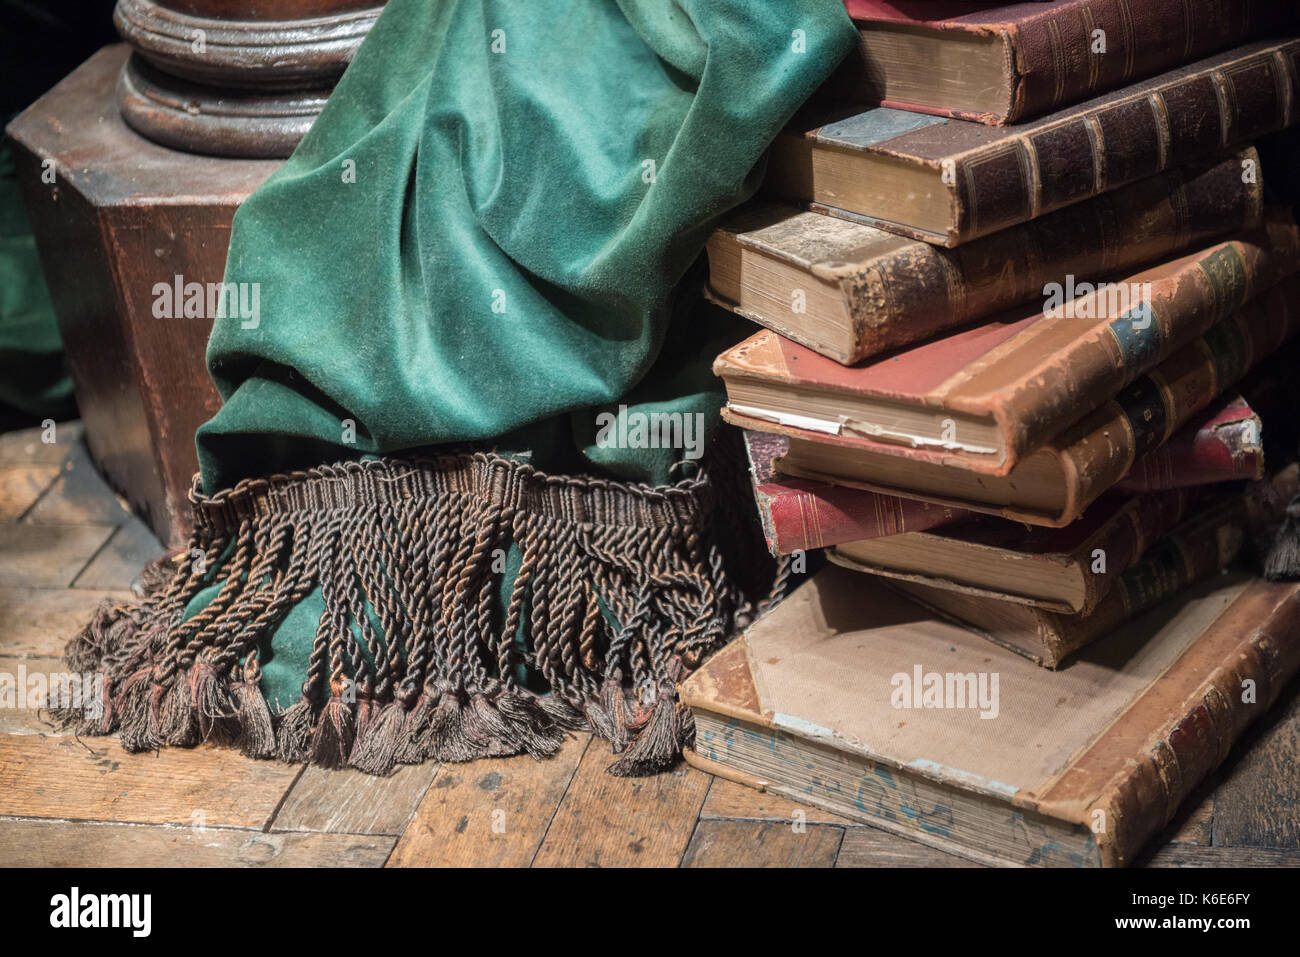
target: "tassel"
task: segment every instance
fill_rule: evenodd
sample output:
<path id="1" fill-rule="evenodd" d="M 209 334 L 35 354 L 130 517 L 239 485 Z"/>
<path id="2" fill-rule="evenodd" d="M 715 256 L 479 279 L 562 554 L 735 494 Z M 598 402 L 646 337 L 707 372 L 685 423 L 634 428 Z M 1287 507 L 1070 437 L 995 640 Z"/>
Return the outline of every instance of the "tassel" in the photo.
<path id="1" fill-rule="evenodd" d="M 331 694 L 317 721 L 311 738 L 310 757 L 312 763 L 331 769 L 345 766 L 355 738 L 355 718 L 349 707 L 342 699 L 341 683 L 335 683 L 331 690 Z"/>
<path id="2" fill-rule="evenodd" d="M 1272 581 L 1291 580 L 1300 579 L 1300 496 L 1295 496 L 1286 507 L 1285 515 L 1265 560 L 1264 567 L 1265 577 Z"/>
<path id="3" fill-rule="evenodd" d="M 589 730 L 590 726 L 584 714 L 555 693 L 550 693 L 536 699 L 542 710 L 561 728 L 578 731 Z"/>
<path id="4" fill-rule="evenodd" d="M 236 734 L 235 709 L 230 691 L 222 682 L 208 659 L 202 657 L 193 667 L 191 677 L 193 689 L 193 701 L 201 739 L 205 741 L 211 739 L 228 743 L 234 740 Z"/>
<path id="5" fill-rule="evenodd" d="M 422 749 L 427 756 L 439 761 L 458 763 L 473 760 L 478 754 L 465 726 L 465 708 L 459 697 L 454 691 L 444 690 L 431 716 L 426 734 L 426 740 Z"/>
<path id="6" fill-rule="evenodd" d="M 421 693 L 405 717 L 400 733 L 397 737 L 397 746 L 395 752 L 395 761 L 404 764 L 418 764 L 423 762 L 428 754 L 424 749 L 428 743 L 426 737 L 432 717 L 435 702 L 427 693 Z"/>
<path id="7" fill-rule="evenodd" d="M 382 776 L 390 775 L 398 762 L 398 750 L 408 714 L 399 702 L 395 701 L 378 709 L 376 716 L 371 719 L 364 731 L 358 730 L 355 744 L 349 759 L 350 765 L 366 773 Z"/>
<path id="8" fill-rule="evenodd" d="M 236 739 L 240 744 L 242 753 L 248 757 L 260 759 L 273 758 L 276 753 L 276 740 L 272 716 L 260 688 L 261 673 L 258 653 L 256 648 L 246 656 L 243 666 L 243 681 L 236 683 L 232 695 L 238 733 Z"/>
<path id="9" fill-rule="evenodd" d="M 536 759 L 552 755 L 562 747 L 566 736 L 564 731 L 542 707 L 531 693 L 506 690 L 501 693 L 495 702 L 498 715 L 515 727 L 515 733 L 523 748 Z"/>
<path id="10" fill-rule="evenodd" d="M 178 673 L 162 698 L 160 725 L 160 733 L 164 742 L 170 745 L 184 747 L 193 747 L 203 740 L 197 715 L 192 675 L 188 678 Z"/>
<path id="11" fill-rule="evenodd" d="M 299 764 L 308 758 L 315 709 L 306 698 L 302 698 L 279 715 L 275 730 L 276 742 L 276 756 L 282 761 Z"/>
<path id="12" fill-rule="evenodd" d="M 481 692 L 474 692 L 469 697 L 468 706 L 465 712 L 465 730 L 471 746 L 481 757 L 496 757 L 520 753 L 524 746 L 516 733 L 516 727 L 501 715 L 495 705 Z"/>
<path id="13" fill-rule="evenodd" d="M 645 725 L 618 760 L 608 766 L 607 771 L 615 776 L 626 777 L 646 776 L 669 767 L 680 752 L 680 738 L 681 728 L 675 697 L 670 693 L 661 693 Z"/>
<path id="14" fill-rule="evenodd" d="M 234 696 L 236 718 L 239 728 L 238 739 L 243 754 L 249 758 L 266 759 L 276 756 L 276 741 L 272 717 L 257 683 L 245 681 L 235 685 Z"/>
<path id="15" fill-rule="evenodd" d="M 154 683 L 151 674 L 146 672 L 143 677 L 128 679 L 119 708 L 121 718 L 120 739 L 125 750 L 129 752 L 156 751 L 164 744 L 160 728 L 161 700 L 165 689 L 160 685 Z"/>

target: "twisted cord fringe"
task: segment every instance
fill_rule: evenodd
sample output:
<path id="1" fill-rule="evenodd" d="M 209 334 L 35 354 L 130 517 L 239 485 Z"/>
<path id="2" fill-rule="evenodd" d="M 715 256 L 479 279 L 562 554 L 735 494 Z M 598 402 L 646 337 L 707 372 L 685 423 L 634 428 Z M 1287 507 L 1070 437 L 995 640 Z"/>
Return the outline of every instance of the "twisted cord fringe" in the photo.
<path id="1" fill-rule="evenodd" d="M 618 775 L 648 774 L 671 764 L 694 733 L 689 715 L 678 703 L 674 684 L 774 598 L 772 568 L 764 549 L 737 532 L 751 531 L 753 515 L 728 514 L 742 498 L 717 490 L 708 475 L 660 487 L 543 474 L 527 464 L 482 452 L 417 459 L 375 459 L 250 480 L 210 497 L 191 491 L 196 528 L 188 550 L 159 560 L 143 576 L 148 595 L 138 604 L 106 604 L 66 649 L 71 668 L 102 673 L 104 693 L 97 715 L 66 709 L 59 717 L 84 734 L 118 733 L 127 751 L 194 745 L 209 738 L 231 743 L 251 756 L 389 774 L 399 764 L 527 753 L 540 758 L 558 751 L 569 730 L 589 730 L 609 741 L 619 757 L 608 769 Z M 271 652 L 271 635 L 290 610 L 318 586 L 325 600 L 299 699 L 275 714 L 260 689 L 261 659 Z M 503 610 L 498 602 L 507 553 L 515 545 L 522 557 Z M 201 590 L 221 583 L 214 599 L 187 620 L 183 610 Z M 745 479 L 745 472 L 718 454 L 714 462 L 726 480 Z M 548 694 L 526 687 L 521 674 L 542 679 Z M 729 543 L 714 536 L 715 523 L 743 541 Z"/>

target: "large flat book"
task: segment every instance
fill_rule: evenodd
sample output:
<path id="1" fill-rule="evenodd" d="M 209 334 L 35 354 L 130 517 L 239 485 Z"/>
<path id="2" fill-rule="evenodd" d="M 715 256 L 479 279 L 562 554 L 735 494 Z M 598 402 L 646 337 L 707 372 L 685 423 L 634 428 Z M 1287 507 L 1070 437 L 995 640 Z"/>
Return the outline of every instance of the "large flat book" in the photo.
<path id="1" fill-rule="evenodd" d="M 1287 4 L 1271 0 L 1193 0 L 1184 3 L 1165 0 L 1062 0 L 1003 4 L 925 0 L 846 0 L 846 8 L 861 32 L 859 56 L 849 58 L 832 82 L 837 93 L 882 105 L 997 124 L 1020 122 L 1258 37 L 1275 36 L 1288 25 Z"/>
<path id="2" fill-rule="evenodd" d="M 992 647 L 982 637 L 941 619 L 869 577 L 831 566 L 805 584 L 682 683 L 679 694 L 694 716 L 697 737 L 686 759 L 699 768 L 986 863 L 1037 866 L 1112 866 L 1129 864 L 1203 778 L 1223 760 L 1245 727 L 1266 711 L 1300 665 L 1300 587 L 1228 574 L 1185 593 L 1091 646 L 1066 669 L 1055 673 Z"/>
<path id="3" fill-rule="evenodd" d="M 1042 296 L 1044 288 L 1068 275 L 1092 283 L 1207 243 L 1216 237 L 1257 227 L 1262 211 L 1263 180 L 1254 147 L 1248 147 L 1212 164 L 1179 168 L 950 250 L 850 221 L 779 204 L 753 203 L 727 220 L 708 240 L 709 277 L 704 292 L 712 301 L 836 361 L 849 365 Z"/>
<path id="4" fill-rule="evenodd" d="M 1209 160 L 1296 121 L 1300 111 L 1300 39 L 1251 43 L 1021 125 L 1004 128 L 881 107 L 858 113 L 812 105 L 778 136 L 772 147 L 764 184 L 773 195 L 815 204 L 818 209 L 940 245 L 953 246 L 1035 218 L 1179 165 Z"/>
<path id="5" fill-rule="evenodd" d="M 725 381 L 729 406 L 741 414 L 836 436 L 860 438 L 901 457 L 941 453 L 946 464 L 1003 477 L 1025 456 L 1257 295 L 1300 267 L 1300 236 L 1289 214 L 1271 211 L 1267 227 L 1186 255 L 1085 293 L 1021 309 L 850 368 L 768 330 L 760 332 L 717 357 L 713 370 Z"/>
<path id="6" fill-rule="evenodd" d="M 721 411 L 725 420 L 738 427 L 785 434 L 789 440 L 788 451 L 775 465 L 787 474 L 993 514 L 1034 525 L 1061 527 L 1079 518 L 1086 508 L 1129 473 L 1139 457 L 1151 454 L 1262 359 L 1272 354 L 1300 328 L 1300 278 L 1292 277 L 1248 303 L 1238 313 L 1215 326 L 1061 433 L 1031 452 L 1003 476 L 971 468 L 967 458 L 951 454 L 949 449 L 907 448 L 846 431 L 822 428 L 824 420 L 779 418 L 730 403 Z"/>
<path id="7" fill-rule="evenodd" d="M 1270 537 L 1297 488 L 1297 469 L 1292 465 L 1271 479 L 1254 483 L 1246 492 L 1198 503 L 1188 518 L 1134 561 L 1126 554 L 1094 553 L 1085 573 L 1093 576 L 1099 596 L 1084 614 L 1065 613 L 1019 597 L 987 588 L 967 587 L 953 577 L 945 579 L 932 574 L 889 574 L 890 584 L 926 606 L 975 629 L 994 643 L 1023 655 L 1045 667 L 1056 668 L 1074 652 L 1120 627 L 1123 623 L 1186 588 L 1226 569 L 1249 543 L 1257 546 Z M 852 558 L 849 549 L 835 548 L 829 554 L 834 563 L 857 570 L 876 572 L 876 568 Z"/>

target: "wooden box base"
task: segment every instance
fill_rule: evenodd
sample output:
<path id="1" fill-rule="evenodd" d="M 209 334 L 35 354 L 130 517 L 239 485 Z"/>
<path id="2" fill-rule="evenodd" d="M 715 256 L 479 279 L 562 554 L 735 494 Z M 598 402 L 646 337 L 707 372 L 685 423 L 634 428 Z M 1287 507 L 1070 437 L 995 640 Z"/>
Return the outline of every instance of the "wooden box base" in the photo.
<path id="1" fill-rule="evenodd" d="M 122 121 L 113 91 L 129 49 L 120 43 L 97 53 L 8 125 L 17 171 L 56 311 L 91 454 L 110 482 L 167 544 L 183 544 L 191 527 L 187 497 L 197 464 L 193 433 L 221 404 L 204 366 L 204 353 L 212 318 L 156 318 L 156 284 L 219 282 L 223 276 L 231 220 L 238 205 L 281 164 L 279 160 L 222 159 L 173 151 L 140 136 Z"/>

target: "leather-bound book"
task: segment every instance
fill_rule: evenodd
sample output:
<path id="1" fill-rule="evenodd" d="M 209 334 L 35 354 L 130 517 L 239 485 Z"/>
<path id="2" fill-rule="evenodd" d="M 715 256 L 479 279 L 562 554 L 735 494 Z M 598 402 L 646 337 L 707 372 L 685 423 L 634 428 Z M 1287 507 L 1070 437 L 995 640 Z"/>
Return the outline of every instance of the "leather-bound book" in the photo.
<path id="1" fill-rule="evenodd" d="M 782 433 L 790 439 L 788 453 L 775 464 L 783 473 L 999 515 L 1032 525 L 1063 526 L 1077 519 L 1094 500 L 1128 474 L 1138 457 L 1158 448 L 1259 360 L 1269 355 L 1300 328 L 1300 279 L 1292 278 L 1267 292 L 1215 327 L 1027 456 L 1006 475 L 985 474 L 954 463 L 963 462 L 942 449 L 900 449 L 863 437 L 829 433 L 792 420 L 785 424 L 757 418 L 729 405 L 723 409 L 723 418 L 739 427 Z"/>
<path id="2" fill-rule="evenodd" d="M 1300 236 L 1289 214 L 1270 215 L 1267 227 L 1145 270 L 1076 298 L 1025 307 L 901 351 L 875 357 L 860 366 L 847 367 L 769 331 L 762 331 L 718 356 L 713 371 L 725 381 L 729 409 L 747 418 L 796 427 L 832 438 L 858 439 L 882 454 L 924 459 L 993 476 L 1006 476 L 1024 456 L 1115 395 L 1149 369 L 1300 267 Z"/>
<path id="3" fill-rule="evenodd" d="M 1020 122 L 1241 43 L 1295 29 L 1293 10 L 1279 0 L 1192 0 L 1188 3 L 1159 0 L 1059 0 L 992 5 L 984 2 L 935 2 L 931 0 L 846 0 L 846 7 L 861 32 L 859 54 L 849 58 L 832 81 L 832 92 L 865 102 L 998 124 Z"/>
<path id="4" fill-rule="evenodd" d="M 725 222 L 708 240 L 709 278 L 704 292 L 712 301 L 845 365 L 906 345 L 1041 296 L 1045 286 L 1071 274 L 1079 281 L 1097 281 L 1258 225 L 1262 209 L 1263 182 L 1255 149 L 1249 146 L 1213 163 L 1175 169 L 950 250 L 864 225 L 783 205 L 762 203 L 746 207 Z"/>
<path id="5" fill-rule="evenodd" d="M 1300 114 L 1300 39 L 1252 43 L 1095 98 L 1022 125 L 1004 128 L 881 107 L 859 112 L 813 104 L 776 137 L 764 181 L 771 195 L 814 204 L 816 209 L 940 245 L 954 246 L 1037 217 L 1179 165 L 1209 160 L 1265 134 L 1294 124 Z"/>
<path id="6" fill-rule="evenodd" d="M 1126 476 L 1116 484 L 1116 488 L 1131 491 L 1147 491 L 1184 488 L 1226 481 L 1262 478 L 1265 462 L 1261 420 L 1257 412 L 1243 395 L 1236 395 L 1220 401 L 1200 422 L 1193 422 L 1182 428 L 1164 444 L 1138 457 Z M 1296 410 L 1293 406 L 1285 414 L 1294 415 Z M 1276 419 L 1270 418 L 1270 429 Z"/>
<path id="7" fill-rule="evenodd" d="M 1246 727 L 1264 715 L 1300 667 L 1300 585 L 1270 583 L 1239 574 L 1217 575 L 1089 646 L 1061 671 L 1046 671 L 1025 658 L 998 650 L 976 633 L 946 621 L 882 585 L 882 580 L 830 565 L 681 683 L 679 695 L 694 716 L 695 740 L 686 757 L 696 767 L 983 863 L 1019 866 L 1117 867 L 1131 863 L 1205 777 L 1223 761 Z"/>
<path id="8" fill-rule="evenodd" d="M 893 586 L 935 611 L 976 629 L 985 637 L 1046 667 L 1056 668 L 1072 653 L 1116 630 L 1127 621 L 1185 589 L 1227 568 L 1238 556 L 1241 548 L 1277 523 L 1297 489 L 1297 470 L 1294 464 L 1271 479 L 1252 484 L 1247 490 L 1200 509 L 1120 573 L 1086 614 L 1062 613 L 1008 594 L 954 587 L 952 582 L 924 581 L 918 576 L 889 576 Z M 870 570 L 839 550 L 829 553 L 834 562 L 861 571 Z"/>
<path id="9" fill-rule="evenodd" d="M 891 495 L 817 479 L 799 478 L 779 473 L 774 462 L 786 454 L 790 440 L 784 435 L 744 430 L 745 443 L 750 458 L 756 504 L 769 549 L 776 555 L 889 536 L 902 541 L 927 530 L 938 530 L 935 537 L 959 534 L 943 527 L 971 516 L 966 510 L 897 495 Z M 1140 457 L 1115 488 L 1130 492 L 1159 492 L 1262 477 L 1265 460 L 1261 424 L 1252 408 L 1241 395 L 1233 395 L 1219 401 L 1184 426 L 1165 444 Z M 1017 538 L 1026 537 L 1024 524 L 988 519 L 1013 530 Z M 1285 414 L 1295 415 L 1294 403 Z"/>
<path id="10" fill-rule="evenodd" d="M 774 467 L 774 459 L 786 453 L 788 441 L 784 436 L 748 430 L 744 434 L 757 508 L 767 545 L 775 556 L 824 547 L 841 542 L 897 535 L 936 527 L 967 515 L 967 511 L 912 499 L 872 492 L 822 481 L 796 478 L 779 474 Z"/>

